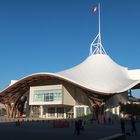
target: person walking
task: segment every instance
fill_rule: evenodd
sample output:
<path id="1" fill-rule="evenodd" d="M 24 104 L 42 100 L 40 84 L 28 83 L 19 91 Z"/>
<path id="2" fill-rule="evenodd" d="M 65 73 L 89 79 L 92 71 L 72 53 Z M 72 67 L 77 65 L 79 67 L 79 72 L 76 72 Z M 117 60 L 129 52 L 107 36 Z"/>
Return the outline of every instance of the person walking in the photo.
<path id="1" fill-rule="evenodd" d="M 131 116 L 131 120 L 130 118 L 132 129 L 131 127 L 131 131 L 132 135 L 136 134 L 135 135 L 137 134 L 135 123 L 135 119 L 134 116 Z"/>
<path id="2" fill-rule="evenodd" d="M 80 135 L 80 125 L 79 120 L 77 121 L 76 119 L 75 123 L 75 127 L 74 134 Z"/>
<path id="3" fill-rule="evenodd" d="M 111 125 L 111 117 L 109 117 L 108 120 L 109 125 Z"/>
<path id="4" fill-rule="evenodd" d="M 125 122 L 124 118 L 121 118 L 120 123 L 121 124 L 121 128 L 122 134 L 125 134 Z"/>

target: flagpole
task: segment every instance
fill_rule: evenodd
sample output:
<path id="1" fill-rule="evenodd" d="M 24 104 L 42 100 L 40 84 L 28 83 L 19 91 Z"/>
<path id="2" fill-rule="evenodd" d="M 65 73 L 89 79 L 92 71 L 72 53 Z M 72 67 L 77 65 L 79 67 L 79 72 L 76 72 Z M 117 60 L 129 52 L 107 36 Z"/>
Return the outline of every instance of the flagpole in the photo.
<path id="1" fill-rule="evenodd" d="M 102 50 L 101 47 L 102 49 L 101 36 L 101 31 L 100 18 L 100 2 L 98 5 L 98 16 L 99 24 L 98 22 L 99 26 L 98 24 L 99 28 L 98 38 L 99 48 L 99 53 L 102 54 Z"/>
<path id="2" fill-rule="evenodd" d="M 98 18 L 99 22 L 98 25 L 99 23 L 99 34 L 100 32 L 100 2 L 98 5 L 98 14 L 99 18 L 98 16 L 99 20 Z"/>

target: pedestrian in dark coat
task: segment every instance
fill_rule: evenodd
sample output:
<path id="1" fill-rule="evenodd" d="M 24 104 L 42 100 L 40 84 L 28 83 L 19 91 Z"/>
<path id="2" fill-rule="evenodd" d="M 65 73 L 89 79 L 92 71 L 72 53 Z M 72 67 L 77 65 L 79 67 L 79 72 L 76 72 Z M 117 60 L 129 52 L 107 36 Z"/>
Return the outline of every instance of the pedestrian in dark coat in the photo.
<path id="1" fill-rule="evenodd" d="M 120 121 L 122 134 L 125 134 L 125 121 L 122 117 Z"/>
<path id="2" fill-rule="evenodd" d="M 131 131 L 132 135 L 135 134 L 136 136 L 137 133 L 135 123 L 135 119 L 132 115 L 131 117 L 131 121 L 130 119 L 131 123 L 131 127 L 132 125 Z"/>

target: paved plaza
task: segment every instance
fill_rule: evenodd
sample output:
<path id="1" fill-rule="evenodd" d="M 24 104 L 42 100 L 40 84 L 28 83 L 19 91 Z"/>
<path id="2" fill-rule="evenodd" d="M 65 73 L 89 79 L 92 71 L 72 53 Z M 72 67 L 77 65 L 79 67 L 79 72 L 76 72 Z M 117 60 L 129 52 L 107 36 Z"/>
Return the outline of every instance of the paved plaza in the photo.
<path id="1" fill-rule="evenodd" d="M 80 132 L 82 133 L 78 136 L 75 134 L 74 133 L 74 122 L 70 121 L 70 123 L 69 128 L 53 128 L 53 121 L 41 121 L 43 120 L 35 121 L 27 121 L 21 122 L 21 124 L 20 126 L 16 126 L 14 121 L 13 123 L 11 119 L 9 123 L 7 120 L 2 119 L 1 123 L 0 124 L 0 139 L 3 140 L 50 140 L 58 140 L 56 139 L 64 140 L 74 140 L 78 139 L 83 140 L 90 139 L 95 140 L 116 134 L 121 133 L 120 125 L 119 122 L 115 122 L 115 123 L 110 125 L 108 124 L 99 124 L 95 121 L 91 122 L 92 121 L 86 121 L 85 128 L 85 130 Z M 126 140 L 139 140 L 140 138 L 140 123 L 138 122 L 136 123 L 137 131 L 138 131 L 137 136 L 127 136 Z M 129 121 L 126 125 L 126 131 L 132 130 L 131 129 L 131 125 L 130 127 Z M 4 122 L 5 121 L 6 121 L 8 122 Z"/>

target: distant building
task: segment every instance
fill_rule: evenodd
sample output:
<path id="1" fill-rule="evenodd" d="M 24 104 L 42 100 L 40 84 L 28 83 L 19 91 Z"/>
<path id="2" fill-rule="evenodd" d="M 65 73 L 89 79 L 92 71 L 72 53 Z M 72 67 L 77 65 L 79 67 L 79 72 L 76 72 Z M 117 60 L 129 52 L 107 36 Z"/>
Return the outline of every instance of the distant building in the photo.
<path id="1" fill-rule="evenodd" d="M 8 86 L 10 86 L 17 82 L 19 80 L 11 80 L 10 85 Z"/>

